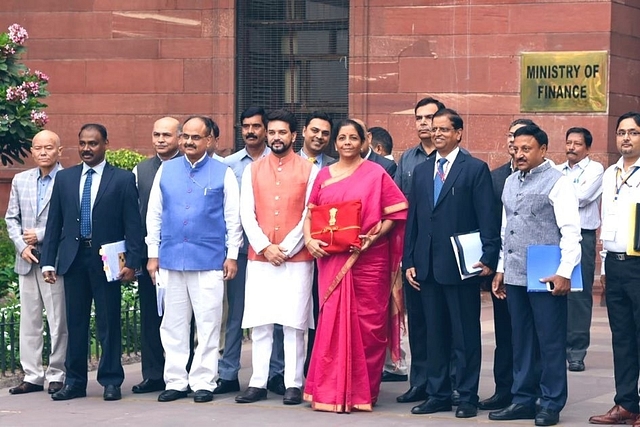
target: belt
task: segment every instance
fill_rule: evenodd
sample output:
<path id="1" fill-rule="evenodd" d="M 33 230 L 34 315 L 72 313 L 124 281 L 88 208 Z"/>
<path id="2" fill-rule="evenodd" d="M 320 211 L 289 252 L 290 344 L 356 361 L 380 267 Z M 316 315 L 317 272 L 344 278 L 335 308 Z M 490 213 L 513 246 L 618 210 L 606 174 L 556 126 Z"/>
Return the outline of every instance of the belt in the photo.
<path id="1" fill-rule="evenodd" d="M 91 248 L 92 246 L 92 240 L 90 239 L 80 239 L 79 242 L 81 246 L 82 247 L 87 248 Z"/>
<path id="2" fill-rule="evenodd" d="M 625 261 L 635 259 L 640 259 L 640 257 L 636 256 L 631 256 L 624 253 L 611 252 L 607 252 L 607 256 L 610 256 L 615 259 L 619 261 Z"/>
<path id="3" fill-rule="evenodd" d="M 596 232 L 596 230 L 588 229 L 581 229 L 581 233 L 584 234 L 595 234 Z"/>

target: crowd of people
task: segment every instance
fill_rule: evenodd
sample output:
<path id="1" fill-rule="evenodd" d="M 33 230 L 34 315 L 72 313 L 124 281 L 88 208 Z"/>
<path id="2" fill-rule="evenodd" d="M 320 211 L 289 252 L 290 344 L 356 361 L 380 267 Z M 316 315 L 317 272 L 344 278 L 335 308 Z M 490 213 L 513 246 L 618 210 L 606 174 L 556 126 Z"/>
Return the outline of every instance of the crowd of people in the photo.
<path id="1" fill-rule="evenodd" d="M 480 408 L 494 421 L 532 419 L 537 426 L 556 425 L 567 399 L 567 371 L 582 372 L 589 343 L 597 229 L 603 244 L 601 281 L 605 288 L 612 338 L 616 394 L 612 410 L 588 419 L 592 424 L 640 424 L 638 394 L 640 325 L 640 258 L 634 250 L 633 215 L 640 196 L 640 113 L 630 112 L 618 118 L 615 138 L 621 158 L 607 169 L 589 156 L 594 137 L 585 127 L 572 127 L 565 132 L 566 162 L 556 165 L 547 156 L 548 134 L 530 119 L 520 118 L 509 124 L 505 146 L 511 160 L 494 170 L 463 148 L 464 120 L 456 111 L 429 96 L 415 104 L 415 127 L 419 142 L 394 162 L 392 136 L 382 127 L 369 128 L 359 119 L 332 120 L 324 111 L 309 114 L 302 128 L 303 147 L 295 153 L 298 123 L 292 112 L 250 107 L 239 116 L 244 148 L 224 159 L 214 153 L 221 130 L 210 117 L 162 118 L 153 123 L 152 140 L 156 154 L 128 172 L 106 163 L 107 129 L 96 122 L 83 125 L 78 136 L 79 164 L 66 169 L 60 165 L 61 139 L 47 129 L 34 136 L 31 151 L 36 167 L 14 176 L 6 218 L 8 232 L 15 245 L 21 300 L 20 348 L 25 381 L 9 390 L 12 395 L 43 391 L 46 380 L 52 400 L 62 401 L 86 396 L 88 335 L 91 307 L 94 303 L 101 352 L 97 375 L 105 400 L 120 400 L 124 373 L 121 363 L 120 286 L 109 282 L 102 269 L 101 245 L 124 241 L 127 250 L 117 280 L 138 282 L 142 328 L 142 381 L 132 388 L 133 393 L 159 392 L 158 401 L 169 402 L 192 395 L 194 402 L 210 402 L 217 394 L 238 393 L 234 401 L 244 404 L 266 399 L 269 391 L 282 396 L 285 406 L 309 402 L 314 410 L 338 412 L 371 411 L 376 406 L 382 381 L 409 381 L 409 389 L 397 398 L 398 403 L 418 403 L 410 412 L 423 415 L 454 410 L 457 418 L 476 417 Z M 492 293 L 495 337 L 494 394 L 481 401 L 478 395 L 481 361 L 481 288 Z M 549 284 L 549 292 L 527 292 L 527 247 L 554 244 L 561 252 L 558 270 L 538 281 Z M 462 274 L 451 242 L 453 236 L 478 232 L 482 251 L 471 277 Z M 243 331 L 252 330 L 252 376 L 244 391 L 238 379 Z M 48 367 L 43 368 L 43 307 L 52 333 Z M 570 292 L 572 271 L 581 265 L 583 292 Z M 408 331 L 409 368 L 406 359 L 403 329 Z M 330 142 L 339 157 L 327 155 Z"/>

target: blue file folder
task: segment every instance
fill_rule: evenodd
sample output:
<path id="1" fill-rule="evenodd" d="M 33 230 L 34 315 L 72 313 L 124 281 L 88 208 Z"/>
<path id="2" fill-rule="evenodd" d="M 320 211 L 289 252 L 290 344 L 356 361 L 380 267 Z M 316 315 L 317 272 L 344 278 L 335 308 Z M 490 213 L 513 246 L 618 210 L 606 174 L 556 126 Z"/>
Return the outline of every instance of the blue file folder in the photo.
<path id="1" fill-rule="evenodd" d="M 527 256 L 527 292 L 547 292 L 551 291 L 550 285 L 539 281 L 542 278 L 555 275 L 560 264 L 561 256 L 561 251 L 559 246 L 553 245 L 533 245 L 528 247 Z M 583 289 L 582 275 L 580 262 L 574 269 L 571 276 L 571 292 L 581 292 Z"/>

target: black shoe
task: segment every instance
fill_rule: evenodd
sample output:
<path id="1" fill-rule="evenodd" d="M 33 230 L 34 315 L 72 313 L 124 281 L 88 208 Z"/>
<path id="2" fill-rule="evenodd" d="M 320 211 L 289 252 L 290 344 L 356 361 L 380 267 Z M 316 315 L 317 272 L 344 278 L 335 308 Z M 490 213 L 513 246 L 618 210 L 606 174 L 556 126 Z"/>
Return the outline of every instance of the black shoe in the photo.
<path id="1" fill-rule="evenodd" d="M 47 388 L 48 394 L 53 394 L 59 391 L 63 388 L 63 382 L 57 381 L 51 381 L 53 382 L 49 382 L 48 389 Z M 11 389 L 10 392 L 11 394 Z"/>
<path id="2" fill-rule="evenodd" d="M 188 393 L 187 389 L 183 391 L 168 389 L 159 394 L 158 399 L 159 402 L 168 402 L 187 397 Z"/>
<path id="3" fill-rule="evenodd" d="M 226 380 L 219 378 L 216 382 L 217 385 L 212 394 L 224 394 L 232 392 L 236 392 L 240 391 L 240 388 L 238 379 L 232 380 Z"/>
<path id="4" fill-rule="evenodd" d="M 410 387 L 409 390 L 400 396 L 397 397 L 396 400 L 399 403 L 406 403 L 417 402 L 427 400 L 428 396 L 424 388 L 422 387 Z"/>
<path id="5" fill-rule="evenodd" d="M 458 406 L 460 402 L 460 395 L 458 391 L 457 390 L 453 390 L 451 394 L 451 402 L 452 406 Z"/>
<path id="6" fill-rule="evenodd" d="M 106 401 L 116 401 L 121 399 L 121 390 L 120 386 L 112 385 L 108 385 L 104 387 L 103 398 Z"/>
<path id="7" fill-rule="evenodd" d="M 132 392 L 136 394 L 149 393 L 149 392 L 162 391 L 165 389 L 165 382 L 161 379 L 145 379 L 137 385 L 132 386 Z"/>
<path id="8" fill-rule="evenodd" d="M 512 404 L 507 407 L 501 410 L 489 413 L 488 418 L 495 421 L 515 420 L 522 419 L 536 419 L 535 409 L 533 407 L 522 404 Z"/>
<path id="9" fill-rule="evenodd" d="M 571 361 L 568 366 L 568 370 L 572 372 L 581 372 L 585 370 L 585 365 L 583 361 Z"/>
<path id="10" fill-rule="evenodd" d="M 248 387 L 244 392 L 237 396 L 236 395 L 235 401 L 238 403 L 253 403 L 267 398 L 267 390 L 262 388 L 252 387 Z"/>
<path id="11" fill-rule="evenodd" d="M 24 381 L 22 383 L 15 387 L 9 389 L 9 394 L 23 394 L 27 393 L 43 391 L 44 389 L 43 385 L 38 385 Z"/>
<path id="12" fill-rule="evenodd" d="M 535 426 L 550 426 L 558 424 L 559 420 L 559 412 L 554 411 L 549 409 L 542 409 L 535 417 Z"/>
<path id="13" fill-rule="evenodd" d="M 302 393 L 300 389 L 296 387 L 291 387 L 286 389 L 283 399 L 283 403 L 286 405 L 296 405 L 302 403 Z"/>
<path id="14" fill-rule="evenodd" d="M 267 381 L 267 390 L 268 390 L 279 395 L 284 395 L 286 390 L 284 382 L 284 377 L 281 375 L 276 375 Z"/>
<path id="15" fill-rule="evenodd" d="M 451 411 L 452 406 L 450 401 L 444 401 L 430 398 L 421 404 L 412 408 L 411 411 L 412 414 L 429 414 L 439 412 Z"/>
<path id="16" fill-rule="evenodd" d="M 474 405 L 468 402 L 461 402 L 458 406 L 455 414 L 456 418 L 469 418 L 477 416 L 478 408 Z"/>
<path id="17" fill-rule="evenodd" d="M 212 392 L 208 390 L 200 389 L 202 390 L 197 390 L 194 395 L 193 399 L 195 403 L 200 403 L 209 402 L 213 400 L 213 392 Z"/>
<path id="18" fill-rule="evenodd" d="M 502 409 L 510 405 L 512 400 L 512 394 L 501 395 L 496 393 L 491 397 L 481 401 L 478 404 L 478 408 L 482 410 L 497 410 Z"/>
<path id="19" fill-rule="evenodd" d="M 74 387 L 69 385 L 65 385 L 61 390 L 51 395 L 51 398 L 56 401 L 61 401 L 73 399 L 82 397 L 86 397 L 86 390 Z"/>
<path id="20" fill-rule="evenodd" d="M 391 372 L 385 371 L 383 371 L 382 376 L 382 382 L 403 382 L 408 381 L 408 375 L 396 374 Z"/>

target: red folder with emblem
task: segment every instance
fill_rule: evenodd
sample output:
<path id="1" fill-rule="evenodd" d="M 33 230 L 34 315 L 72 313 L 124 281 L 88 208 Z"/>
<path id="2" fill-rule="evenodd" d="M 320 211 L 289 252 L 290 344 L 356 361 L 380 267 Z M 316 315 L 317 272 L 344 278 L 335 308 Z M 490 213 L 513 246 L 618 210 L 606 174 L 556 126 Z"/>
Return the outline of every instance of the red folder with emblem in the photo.
<path id="1" fill-rule="evenodd" d="M 329 245 L 321 248 L 328 253 L 338 253 L 347 252 L 353 247 L 361 248 L 361 242 L 359 236 L 361 233 L 361 216 L 362 204 L 360 200 L 349 201 L 316 206 L 311 208 L 311 238 L 323 241 Z"/>

